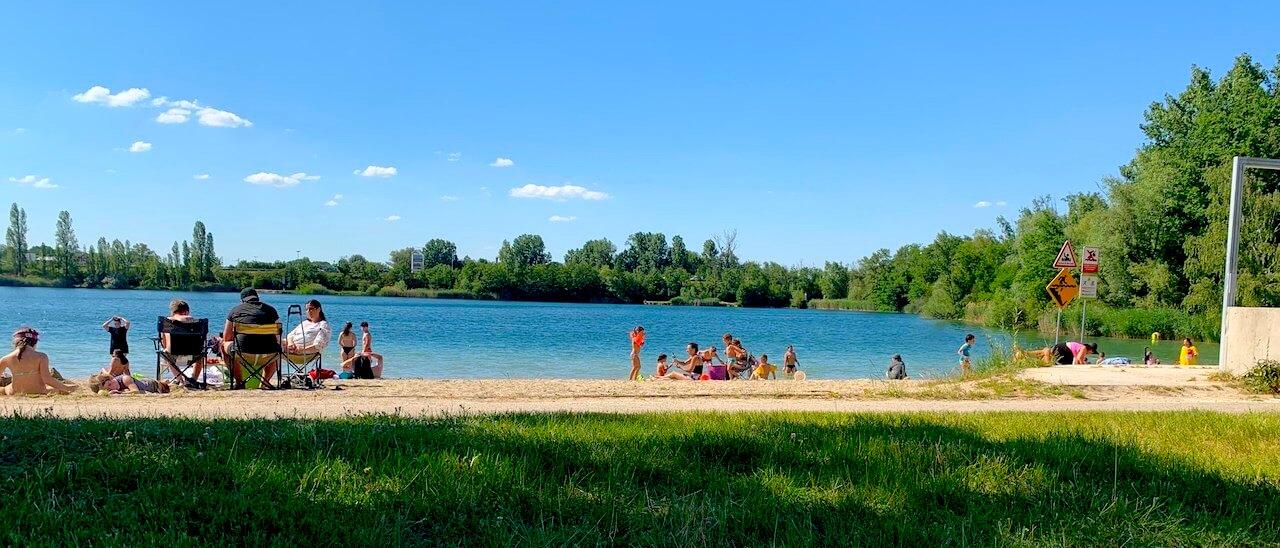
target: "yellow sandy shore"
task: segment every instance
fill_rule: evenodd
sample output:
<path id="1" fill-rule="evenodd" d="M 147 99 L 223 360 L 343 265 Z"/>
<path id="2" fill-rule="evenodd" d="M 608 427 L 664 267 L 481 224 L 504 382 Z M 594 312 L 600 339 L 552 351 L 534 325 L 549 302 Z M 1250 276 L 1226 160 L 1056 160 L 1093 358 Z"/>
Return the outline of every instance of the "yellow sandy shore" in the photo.
<path id="1" fill-rule="evenodd" d="M 47 414 L 57 416 L 179 416 L 201 418 L 282 417 L 336 417 L 367 413 L 391 413 L 409 416 L 456 414 L 557 411 L 622 413 L 712 411 L 909 411 L 1183 410 L 1200 409 L 1233 412 L 1280 411 L 1280 398 L 1248 396 L 1225 384 L 1206 380 L 1209 370 L 1082 368 L 1038 368 L 1024 373 L 1030 389 L 1010 393 L 985 381 L 942 383 L 935 381 L 761 381 L 739 382 L 540 380 L 413 380 L 339 381 L 342 390 L 242 391 L 180 392 L 164 395 L 95 396 L 80 391 L 69 396 L 0 397 L 0 414 Z"/>

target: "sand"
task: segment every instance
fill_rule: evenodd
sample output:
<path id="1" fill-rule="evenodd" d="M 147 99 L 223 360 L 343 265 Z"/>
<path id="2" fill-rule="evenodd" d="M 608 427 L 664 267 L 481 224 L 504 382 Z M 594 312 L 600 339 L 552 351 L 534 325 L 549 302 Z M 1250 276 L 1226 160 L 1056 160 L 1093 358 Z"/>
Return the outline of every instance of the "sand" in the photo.
<path id="1" fill-rule="evenodd" d="M 1031 369 L 1021 375 L 1035 386 L 1065 388 L 1070 390 L 1033 390 L 1029 393 L 994 394 L 980 381 L 969 382 L 846 380 L 696 382 L 688 381 L 536 380 L 427 380 L 329 381 L 343 390 L 237 391 L 196 391 L 159 395 L 96 396 L 81 389 L 69 396 L 32 396 L 0 397 L 0 414 L 45 415 L 64 417 L 121 417 L 176 416 L 195 418 L 302 417 L 338 417 L 368 413 L 385 413 L 414 416 L 553 411 L 618 413 L 724 411 L 830 411 L 834 412 L 1001 411 L 1067 411 L 1104 410 L 1149 411 L 1198 409 L 1231 412 L 1280 411 L 1280 398 L 1246 394 L 1225 383 L 1207 380 L 1212 368 L 1099 368 L 1086 365 Z"/>

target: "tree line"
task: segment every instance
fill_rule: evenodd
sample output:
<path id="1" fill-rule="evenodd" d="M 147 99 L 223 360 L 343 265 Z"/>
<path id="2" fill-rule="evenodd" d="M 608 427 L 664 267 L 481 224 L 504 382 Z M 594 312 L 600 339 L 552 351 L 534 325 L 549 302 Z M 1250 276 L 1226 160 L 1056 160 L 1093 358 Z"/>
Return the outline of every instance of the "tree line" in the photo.
<path id="1" fill-rule="evenodd" d="M 185 288 L 232 288 L 246 285 L 306 292 L 584 302 L 733 304 L 744 306 L 832 308 L 915 313 L 1012 329 L 1051 328 L 1054 314 L 1043 287 L 1055 273 L 1052 261 L 1064 239 L 1102 249 L 1099 301 L 1090 305 L 1089 334 L 1144 336 L 1151 332 L 1216 338 L 1225 254 L 1231 157 L 1241 155 L 1280 158 L 1280 62 L 1269 71 L 1244 55 L 1217 81 L 1205 69 L 1193 67 L 1188 87 L 1151 104 L 1141 125 L 1146 138 L 1130 162 L 1100 184 L 1100 191 L 1034 199 L 1012 219 L 998 218 L 995 227 L 967 235 L 939 234 L 932 242 L 877 251 L 850 264 L 827 262 L 822 267 L 739 260 L 735 232 L 726 232 L 690 250 L 682 237 L 650 232 L 634 232 L 620 248 L 608 239 L 589 240 L 555 261 L 540 235 L 523 234 L 503 243 L 495 259 L 459 257 L 455 243 L 440 238 L 392 252 L 387 262 L 354 255 L 331 262 L 307 260 L 221 264 L 213 250 L 213 236 L 197 221 L 190 241 L 176 242 L 164 258 L 142 245 L 104 239 L 80 251 L 68 212 L 60 212 L 54 246 L 26 246 L 26 213 L 14 203 L 3 256 L 8 273 L 56 279 L 60 284 L 99 287 Z M 1246 185 L 1239 279 L 1239 304 L 1248 306 L 1280 305 L 1280 175 L 1250 172 Z M 422 254 L 421 270 L 413 271 L 414 251 Z"/>

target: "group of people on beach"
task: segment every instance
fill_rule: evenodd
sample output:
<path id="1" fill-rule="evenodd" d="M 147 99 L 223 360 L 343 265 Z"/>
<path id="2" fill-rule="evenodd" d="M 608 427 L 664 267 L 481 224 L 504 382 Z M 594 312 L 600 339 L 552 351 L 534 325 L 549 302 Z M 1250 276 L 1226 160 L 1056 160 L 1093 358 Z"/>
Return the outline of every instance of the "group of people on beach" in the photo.
<path id="1" fill-rule="evenodd" d="M 304 316 L 297 326 L 284 335 L 238 333 L 234 325 L 270 326 L 280 324 L 280 316 L 274 307 L 261 301 L 256 289 L 246 288 L 240 292 L 240 302 L 229 311 L 221 333 L 210 336 L 205 347 L 206 352 L 196 355 L 175 355 L 170 333 L 159 333 L 157 348 L 167 354 L 166 364 L 172 380 L 150 379 L 134 374 L 130 367 L 128 337 L 132 322 L 121 316 L 112 316 L 101 326 L 109 335 L 110 363 L 89 377 L 88 388 L 92 393 L 168 393 L 176 384 L 188 389 L 206 389 L 206 366 L 225 364 L 231 388 L 245 388 L 247 379 L 241 362 L 234 357 L 237 353 L 272 357 L 261 367 L 259 388 L 266 390 L 278 389 L 270 381 L 275 377 L 281 356 L 310 356 L 323 353 L 332 338 L 332 330 L 320 302 L 314 299 L 307 301 Z M 5 395 L 25 394 L 70 393 L 74 388 L 51 367 L 48 355 L 36 350 L 41 336 L 33 327 L 22 327 L 13 334 L 13 351 L 0 358 L 0 375 L 7 370 L 9 375 L 0 377 Z M 315 377 L 331 377 L 365 379 L 381 378 L 385 365 L 383 355 L 373 351 L 373 338 L 368 322 L 360 322 L 359 352 L 352 322 L 347 322 L 339 334 L 338 343 L 341 350 L 341 373 L 320 369 L 309 373 Z M 170 302 L 168 320 L 174 322 L 197 322 L 188 303 L 180 298 Z"/>
<path id="2" fill-rule="evenodd" d="M 726 332 L 721 339 L 724 345 L 724 358 L 715 344 L 703 349 L 697 342 L 689 342 L 684 349 L 685 358 L 670 358 L 664 353 L 658 354 L 654 379 L 677 380 L 755 380 L 778 379 L 777 365 L 770 363 L 767 353 L 757 357 L 746 350 L 741 340 Z M 646 333 L 643 326 L 637 326 L 629 334 L 631 345 L 631 371 L 628 380 L 643 380 L 640 352 L 646 341 Z M 798 370 L 798 360 L 794 347 L 789 345 L 784 352 L 783 363 L 783 377 L 789 379 L 804 380 L 804 372 Z"/>

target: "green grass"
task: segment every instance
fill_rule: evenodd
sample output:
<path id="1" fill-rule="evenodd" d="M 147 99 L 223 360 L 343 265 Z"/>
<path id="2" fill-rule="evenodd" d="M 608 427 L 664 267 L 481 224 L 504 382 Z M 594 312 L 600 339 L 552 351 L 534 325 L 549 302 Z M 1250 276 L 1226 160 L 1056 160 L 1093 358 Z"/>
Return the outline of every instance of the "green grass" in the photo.
<path id="1" fill-rule="evenodd" d="M 1 544 L 373 544 L 531 544 L 796 545 L 805 544 L 948 545 L 988 544 L 1273 545 L 1280 542 L 1280 414 L 1230 415 L 1207 413 L 1002 413 L 963 415 L 720 414 L 685 412 L 667 415 L 526 415 L 419 420 L 376 416 L 331 420 L 196 421 L 179 419 L 79 420 L 10 417 L 0 421 Z"/>

